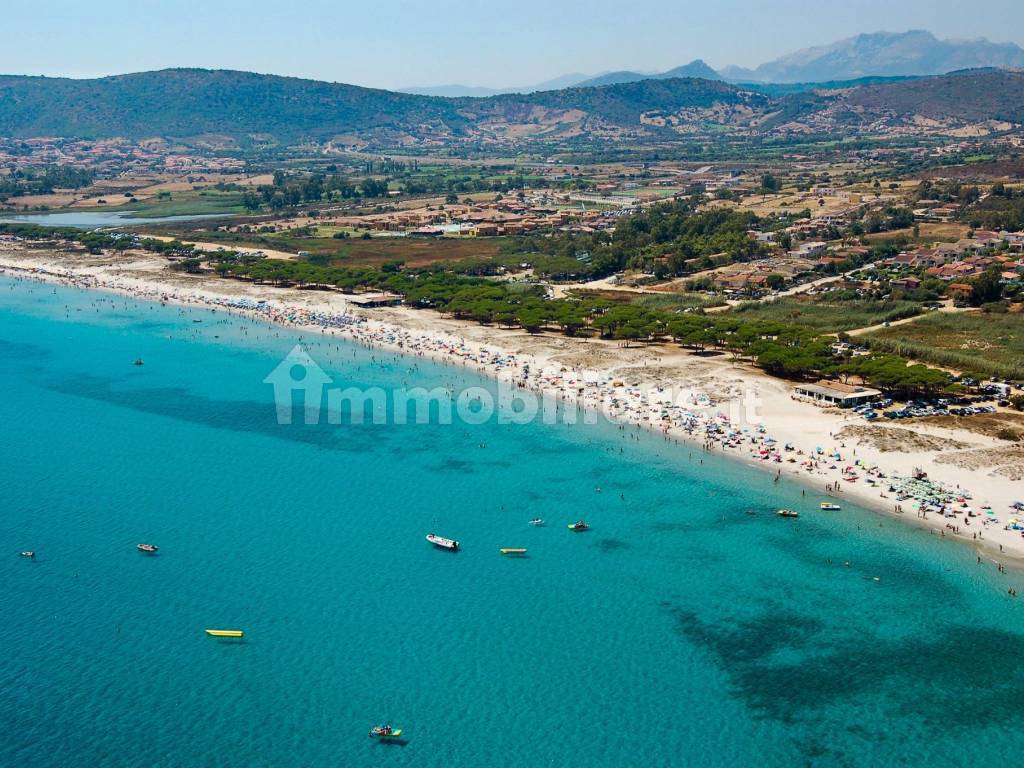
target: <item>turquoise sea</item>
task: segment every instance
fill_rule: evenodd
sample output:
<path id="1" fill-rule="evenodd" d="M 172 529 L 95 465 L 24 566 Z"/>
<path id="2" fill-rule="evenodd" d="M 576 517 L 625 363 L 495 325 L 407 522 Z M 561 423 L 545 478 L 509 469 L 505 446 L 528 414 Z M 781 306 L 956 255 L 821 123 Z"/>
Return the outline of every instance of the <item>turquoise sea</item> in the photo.
<path id="1" fill-rule="evenodd" d="M 1006 596 L 1022 579 L 977 564 L 971 549 L 859 509 L 820 514 L 816 495 L 752 469 L 611 425 L 278 425 L 266 376 L 301 335 L 233 316 L 5 279 L 0 284 L 0 766 L 923 766 L 1013 765 L 1024 747 L 1024 602 Z M 468 372 L 311 335 L 306 348 L 340 385 L 493 386 Z M 386 720 L 405 731 L 403 743 L 379 744 L 366 737 L 370 726 Z M 461 553 L 436 551 L 423 538 L 431 530 L 462 540 Z M 245 628 L 243 643 L 205 637 L 207 627 Z M 782 505 L 805 511 L 798 521 L 772 515 Z M 504 546 L 528 547 L 525 559 L 502 558 Z M 565 524 L 586 518 L 593 530 L 572 534 Z M 135 551 L 143 540 L 160 545 L 156 557 Z"/>

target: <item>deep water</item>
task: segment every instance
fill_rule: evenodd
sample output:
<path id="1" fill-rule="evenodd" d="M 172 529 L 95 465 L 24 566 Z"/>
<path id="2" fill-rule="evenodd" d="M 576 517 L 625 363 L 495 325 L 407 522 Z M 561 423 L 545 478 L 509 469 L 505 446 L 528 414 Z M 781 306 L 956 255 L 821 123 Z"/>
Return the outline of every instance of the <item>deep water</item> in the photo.
<path id="1" fill-rule="evenodd" d="M 971 549 L 864 510 L 819 513 L 817 495 L 754 469 L 612 425 L 480 424 L 278 425 L 266 377 L 298 340 L 341 386 L 489 386 L 470 372 L 214 313 L 5 279 L 0 288 L 0 766 L 821 766 L 1015 765 L 1024 746 L 1024 604 L 1005 594 L 1022 579 L 977 564 Z M 366 737 L 369 727 L 384 720 L 404 729 L 404 742 L 382 745 Z M 433 549 L 423 538 L 431 530 L 462 541 L 458 554 Z M 209 628 L 244 628 L 244 641 L 219 641 L 203 634 Z M 527 547 L 526 558 L 503 558 L 499 547 Z M 774 516 L 780 505 L 800 508 L 798 521 Z M 582 517 L 593 527 L 574 534 L 565 525 Z M 160 545 L 156 557 L 135 550 L 142 541 Z"/>

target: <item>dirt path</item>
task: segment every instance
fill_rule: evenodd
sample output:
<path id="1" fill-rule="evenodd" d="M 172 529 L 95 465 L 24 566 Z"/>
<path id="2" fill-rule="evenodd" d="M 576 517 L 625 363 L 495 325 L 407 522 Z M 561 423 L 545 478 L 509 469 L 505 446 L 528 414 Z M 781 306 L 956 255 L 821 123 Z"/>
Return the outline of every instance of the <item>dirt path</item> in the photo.
<path id="1" fill-rule="evenodd" d="M 851 336 L 858 336 L 882 329 L 911 323 L 929 315 L 932 312 L 924 312 L 917 315 L 902 319 L 874 325 L 858 329 L 852 330 L 845 332 Z M 974 308 L 962 307 L 956 307 L 951 300 L 947 299 L 942 302 L 942 306 L 936 311 L 946 313 L 954 313 L 978 311 Z"/>

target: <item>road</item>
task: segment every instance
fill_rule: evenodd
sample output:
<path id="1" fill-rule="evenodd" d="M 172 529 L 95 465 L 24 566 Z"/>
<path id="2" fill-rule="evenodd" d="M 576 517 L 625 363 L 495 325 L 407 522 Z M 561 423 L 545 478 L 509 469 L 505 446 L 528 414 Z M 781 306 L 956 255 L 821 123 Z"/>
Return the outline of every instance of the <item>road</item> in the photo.
<path id="1" fill-rule="evenodd" d="M 845 332 L 852 336 L 858 336 L 889 327 L 893 327 L 914 322 L 932 313 L 933 312 L 923 312 L 923 313 L 906 318 L 889 322 L 852 330 Z M 951 299 L 947 299 L 941 302 L 942 306 L 934 312 L 955 313 L 978 311 L 976 308 L 966 307 L 956 307 Z"/>

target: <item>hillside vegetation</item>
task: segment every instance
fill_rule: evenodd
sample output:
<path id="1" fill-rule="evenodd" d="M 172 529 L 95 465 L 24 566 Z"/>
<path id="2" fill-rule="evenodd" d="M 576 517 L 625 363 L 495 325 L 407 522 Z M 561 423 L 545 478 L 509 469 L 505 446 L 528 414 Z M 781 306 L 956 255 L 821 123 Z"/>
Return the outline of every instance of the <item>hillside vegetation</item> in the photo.
<path id="1" fill-rule="evenodd" d="M 861 87 L 846 94 L 844 98 L 849 105 L 863 108 L 871 112 L 885 110 L 905 114 L 914 114 L 937 120 L 954 118 L 968 122 L 990 120 L 1017 122 L 1024 121 L 1024 73 L 1017 71 L 995 70 L 975 70 L 934 78 L 923 78 Z"/>
<path id="2" fill-rule="evenodd" d="M 217 135 L 243 144 L 325 142 L 338 138 L 378 145 L 553 139 L 623 140 L 641 135 L 665 139 L 725 129 L 749 134 L 814 130 L 844 131 L 877 130 L 881 121 L 911 126 L 920 114 L 949 127 L 991 119 L 1024 123 L 1024 72 L 988 70 L 776 97 L 719 81 L 686 77 L 477 98 L 445 98 L 399 93 L 341 84 L 225 70 L 175 69 L 86 80 L 0 75 L 0 137 L 59 136 L 89 138 L 193 138 Z"/>

